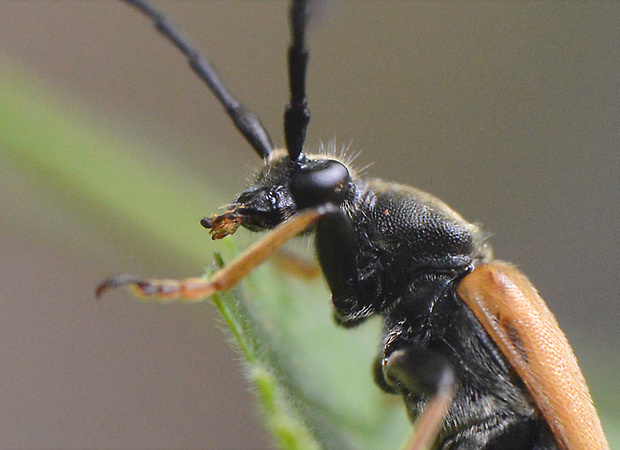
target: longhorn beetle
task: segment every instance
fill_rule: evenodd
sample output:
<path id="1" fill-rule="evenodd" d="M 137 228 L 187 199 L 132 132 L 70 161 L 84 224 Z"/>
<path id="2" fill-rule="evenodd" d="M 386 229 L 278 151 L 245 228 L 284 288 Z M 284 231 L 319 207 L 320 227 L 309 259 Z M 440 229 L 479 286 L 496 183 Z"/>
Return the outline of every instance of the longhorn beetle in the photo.
<path id="1" fill-rule="evenodd" d="M 240 225 L 252 231 L 271 231 L 208 280 L 199 277 L 182 280 L 151 280 L 128 275 L 113 276 L 97 286 L 97 297 L 110 288 L 128 284 L 138 296 L 156 299 L 198 300 L 232 287 L 286 242 L 302 232 L 312 231 L 316 236 L 316 249 L 320 266 L 331 290 L 336 322 L 345 327 L 354 327 L 374 315 L 382 316 L 384 327 L 383 345 L 374 365 L 375 380 L 384 391 L 402 395 L 416 429 L 411 448 L 592 449 L 609 448 L 574 354 L 555 319 L 526 277 L 510 264 L 492 260 L 482 232 L 433 196 L 410 187 L 374 179 L 360 179 L 348 164 L 333 156 L 308 154 L 303 146 L 309 119 L 305 89 L 308 54 L 305 37 L 309 13 L 308 1 L 293 1 L 290 8 L 291 40 L 288 53 L 290 100 L 284 115 L 285 150 L 275 150 L 261 122 L 229 93 L 210 64 L 162 13 L 143 0 L 124 0 L 152 20 L 159 31 L 187 57 L 190 65 L 221 103 L 236 126 L 264 162 L 251 186 L 241 193 L 223 214 L 210 216 L 201 222 L 216 240 L 234 233 Z"/>

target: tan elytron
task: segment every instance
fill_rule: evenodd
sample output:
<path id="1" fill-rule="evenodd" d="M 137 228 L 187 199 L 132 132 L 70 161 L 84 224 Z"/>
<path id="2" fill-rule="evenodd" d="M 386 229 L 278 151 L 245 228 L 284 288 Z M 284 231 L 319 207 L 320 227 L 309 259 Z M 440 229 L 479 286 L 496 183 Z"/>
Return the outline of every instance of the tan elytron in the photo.
<path id="1" fill-rule="evenodd" d="M 557 442 L 563 449 L 572 450 L 610 449 L 594 406 L 586 383 L 571 347 L 553 315 L 529 280 L 512 265 L 497 260 L 479 266 L 462 280 L 457 290 L 459 296 L 473 312 L 524 382 L 535 403 L 548 423 Z"/>

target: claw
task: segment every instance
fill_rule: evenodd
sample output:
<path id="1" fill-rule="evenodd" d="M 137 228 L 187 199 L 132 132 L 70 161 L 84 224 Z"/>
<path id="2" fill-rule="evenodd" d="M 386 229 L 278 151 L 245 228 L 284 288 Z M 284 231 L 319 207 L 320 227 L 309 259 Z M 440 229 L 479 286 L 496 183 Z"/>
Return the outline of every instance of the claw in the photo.
<path id="1" fill-rule="evenodd" d="M 187 301 L 197 301 L 210 296 L 214 293 L 219 290 L 214 283 L 202 278 L 190 278 L 182 280 L 178 280 L 164 279 L 160 280 L 152 279 L 141 279 L 132 275 L 124 274 L 108 278 L 98 285 L 95 292 L 97 300 L 109 289 L 127 285 L 138 298 L 151 299 L 161 302 L 165 302 L 180 299 Z"/>
<path id="2" fill-rule="evenodd" d="M 126 285 L 140 284 L 141 280 L 136 277 L 132 275 L 126 274 L 122 274 L 117 276 L 113 276 L 106 279 L 97 286 L 95 292 L 96 299 L 99 300 L 104 293 L 110 289 L 115 288 Z"/>

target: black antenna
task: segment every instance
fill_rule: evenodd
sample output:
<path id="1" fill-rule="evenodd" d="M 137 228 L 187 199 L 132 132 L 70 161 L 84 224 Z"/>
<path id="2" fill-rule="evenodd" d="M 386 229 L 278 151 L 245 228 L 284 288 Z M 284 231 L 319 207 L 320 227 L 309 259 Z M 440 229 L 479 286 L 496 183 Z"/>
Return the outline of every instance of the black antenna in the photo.
<path id="1" fill-rule="evenodd" d="M 224 108 L 236 127 L 260 156 L 265 159 L 273 152 L 273 146 L 267 132 L 257 116 L 243 106 L 226 88 L 209 60 L 198 52 L 192 44 L 186 39 L 178 28 L 161 12 L 145 0 L 121 0 L 137 9 L 151 19 L 156 29 L 185 55 L 191 68 L 206 84 Z"/>
<path id="2" fill-rule="evenodd" d="M 290 10 L 291 43 L 288 52 L 288 60 L 290 91 L 290 101 L 286 108 L 284 116 L 284 127 L 286 147 L 291 160 L 297 160 L 302 152 L 308 125 L 310 119 L 305 90 L 308 55 L 305 36 L 309 13 L 308 0 L 294 0 L 291 5 Z"/>

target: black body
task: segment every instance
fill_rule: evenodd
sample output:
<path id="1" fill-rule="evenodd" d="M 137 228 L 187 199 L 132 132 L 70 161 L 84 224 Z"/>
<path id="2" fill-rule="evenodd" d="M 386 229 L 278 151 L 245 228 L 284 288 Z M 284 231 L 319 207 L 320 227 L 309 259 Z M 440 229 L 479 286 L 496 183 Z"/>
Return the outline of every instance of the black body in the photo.
<path id="1" fill-rule="evenodd" d="M 366 181 L 350 176 L 348 167 L 329 157 L 302 155 L 299 161 L 293 163 L 288 156 L 276 154 L 268 160 L 254 183 L 230 205 L 228 214 L 236 214 L 243 225 L 252 230 L 270 229 L 295 214 L 300 203 L 307 207 L 332 204 L 339 208 L 320 219 L 316 225 L 316 247 L 321 267 L 331 289 L 336 321 L 343 326 L 354 326 L 376 313 L 383 317 L 385 334 L 382 349 L 376 361 L 375 376 L 377 382 L 385 391 L 403 395 L 412 421 L 420 414 L 429 398 L 439 389 L 442 377 L 447 375 L 456 385 L 456 394 L 436 443 L 437 448 L 479 449 L 484 448 L 511 449 L 556 448 L 550 429 L 534 406 L 529 393 L 495 344 L 455 292 L 459 280 L 487 258 L 488 252 L 482 233 L 437 199 L 410 187 L 373 180 Z M 334 186 L 339 201 L 325 201 L 326 186 Z M 312 173 L 312 184 L 294 182 L 299 173 Z M 320 195 L 311 192 L 319 184 Z"/>
<path id="2" fill-rule="evenodd" d="M 186 56 L 191 67 L 207 85 L 265 164 L 252 185 L 240 195 L 224 214 L 201 222 L 206 228 L 220 228 L 220 237 L 232 233 L 238 224 L 254 231 L 272 229 L 302 209 L 329 206 L 315 224 L 316 246 L 320 264 L 332 293 L 336 322 L 349 328 L 376 314 L 383 317 L 385 335 L 374 369 L 376 381 L 385 392 L 402 394 L 412 421 L 417 417 L 434 394 L 453 388 L 455 395 L 434 446 L 443 449 L 551 449 L 557 447 L 547 424 L 536 408 L 521 380 L 475 317 L 456 294 L 459 281 L 490 255 L 480 231 L 434 197 L 406 186 L 358 178 L 349 166 L 331 156 L 305 155 L 303 146 L 309 118 L 305 87 L 306 68 L 308 60 L 305 32 L 310 14 L 309 1 L 294 0 L 290 10 L 292 37 L 288 55 L 290 86 L 290 101 L 285 110 L 284 122 L 286 150 L 274 150 L 269 137 L 257 117 L 241 105 L 226 89 L 208 59 L 199 54 L 171 22 L 145 0 L 124 0 L 151 19 L 159 31 Z M 102 287 L 138 283 L 133 279 L 116 277 Z"/>

